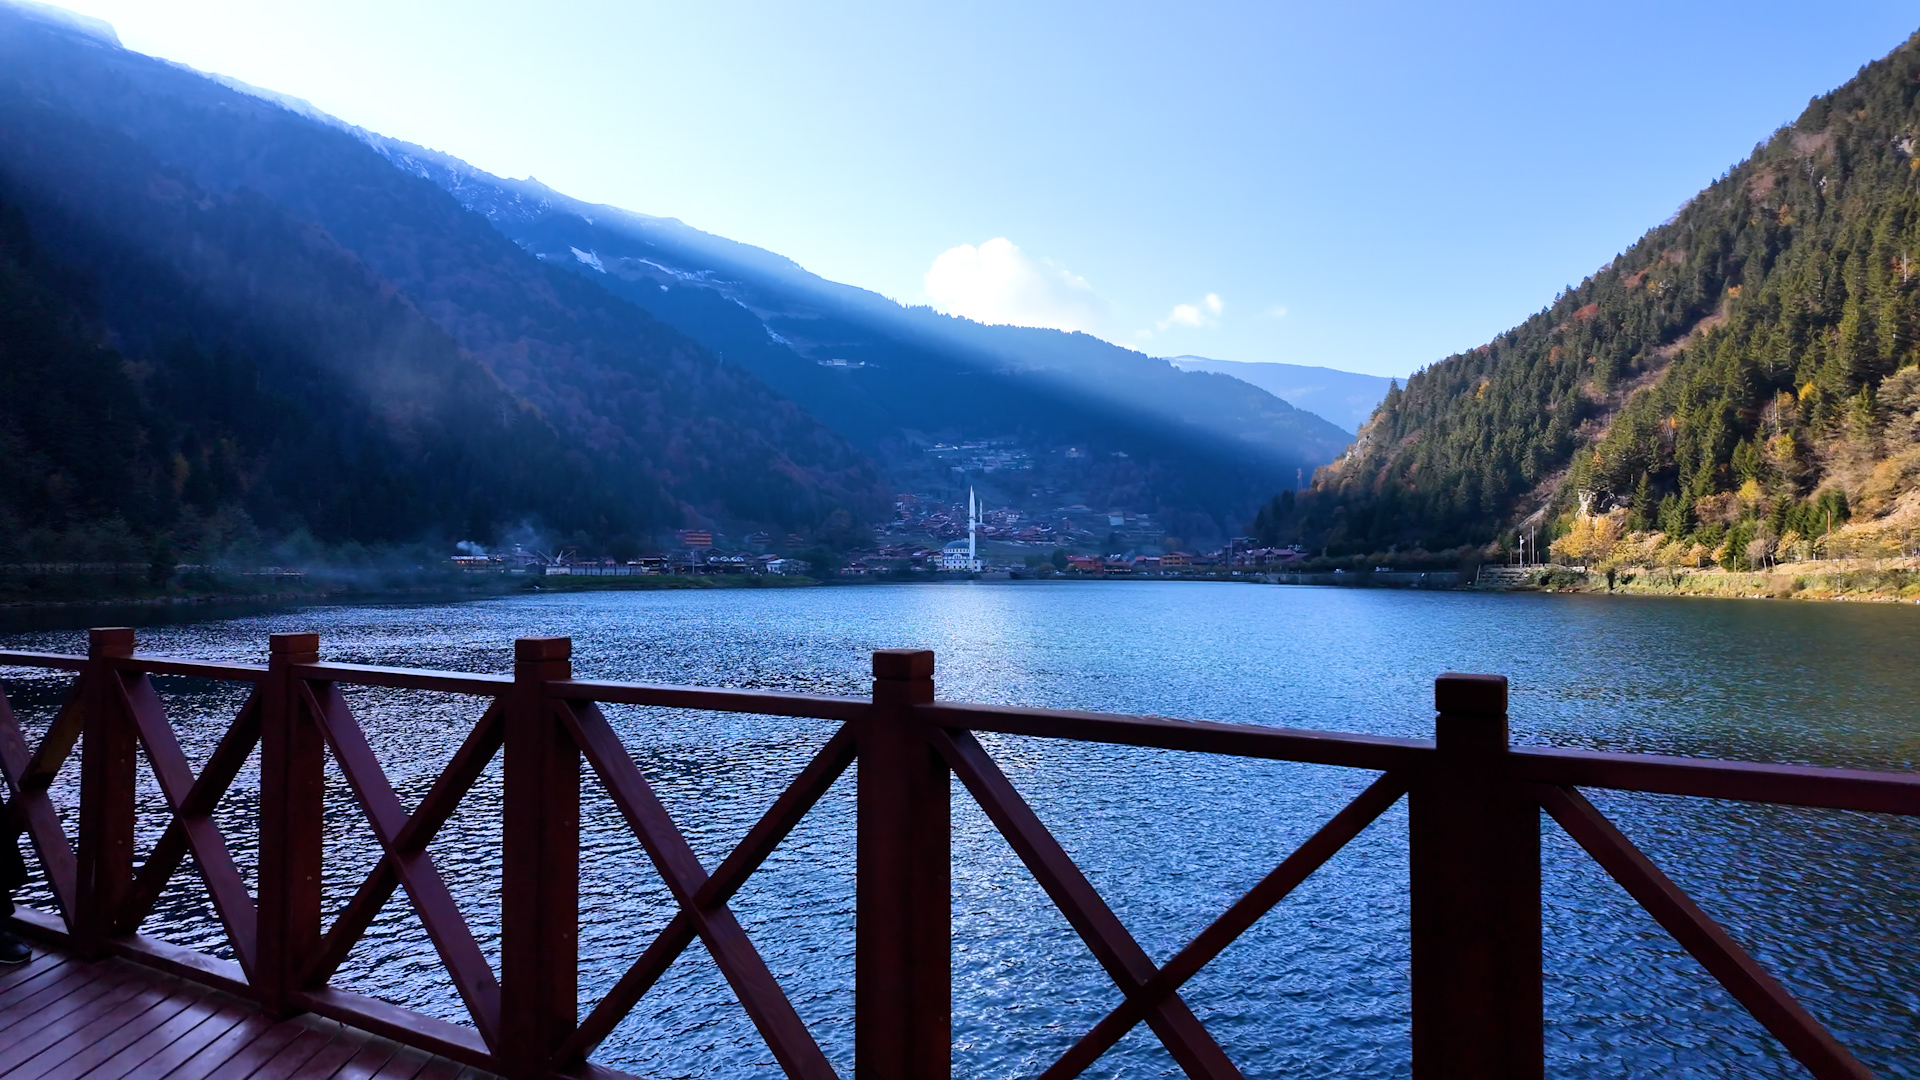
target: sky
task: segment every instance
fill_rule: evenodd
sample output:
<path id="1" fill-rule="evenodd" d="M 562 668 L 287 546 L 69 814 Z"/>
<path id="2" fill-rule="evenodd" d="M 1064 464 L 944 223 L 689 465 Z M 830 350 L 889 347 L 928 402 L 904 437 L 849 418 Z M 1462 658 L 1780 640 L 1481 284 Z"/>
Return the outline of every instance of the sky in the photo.
<path id="1" fill-rule="evenodd" d="M 126 46 L 305 99 L 352 124 L 451 153 L 497 175 L 534 177 L 574 197 L 661 216 L 777 252 L 822 276 L 978 319 L 1085 331 L 1148 353 L 1318 365 L 1397 376 L 1498 335 L 1604 264 L 1805 107 L 1920 28 L 1920 4 L 1859 0 L 1830 5 L 1747 2 L 1224 4 L 1024 3 L 661 4 L 608 0 L 508 3 L 485 0 L 70 0 L 62 6 L 112 22 Z"/>

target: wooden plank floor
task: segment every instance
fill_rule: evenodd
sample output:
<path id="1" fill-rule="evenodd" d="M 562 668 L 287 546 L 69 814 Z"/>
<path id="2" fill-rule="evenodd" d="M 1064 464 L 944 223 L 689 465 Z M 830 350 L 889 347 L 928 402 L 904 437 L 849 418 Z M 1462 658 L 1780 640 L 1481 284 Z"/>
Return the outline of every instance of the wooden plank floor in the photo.
<path id="1" fill-rule="evenodd" d="M 0 1080 L 494 1080 L 490 1074 L 310 1014 L 275 1023 L 244 1000 L 120 959 L 84 962 L 35 945 L 36 959 L 18 968 L 0 968 Z"/>

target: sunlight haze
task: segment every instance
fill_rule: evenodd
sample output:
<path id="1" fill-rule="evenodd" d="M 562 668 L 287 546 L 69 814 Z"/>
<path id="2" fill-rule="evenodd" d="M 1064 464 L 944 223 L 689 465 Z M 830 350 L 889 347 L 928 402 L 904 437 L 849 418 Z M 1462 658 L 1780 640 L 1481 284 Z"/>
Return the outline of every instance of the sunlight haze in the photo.
<path id="1" fill-rule="evenodd" d="M 974 318 L 1085 330 L 1149 353 L 1312 364 L 1395 376 L 1490 339 L 1608 260 L 1805 106 L 1911 32 L 1909 5 L 1869 1 L 1817 21 L 1789 4 L 1453 5 L 1081 5 L 855 6 L 431 3 L 73 0 L 72 9 L 110 21 L 129 47 L 305 99 L 351 123 L 452 153 L 496 174 L 538 179 L 577 198 L 668 217 L 787 256 L 824 276 Z"/>

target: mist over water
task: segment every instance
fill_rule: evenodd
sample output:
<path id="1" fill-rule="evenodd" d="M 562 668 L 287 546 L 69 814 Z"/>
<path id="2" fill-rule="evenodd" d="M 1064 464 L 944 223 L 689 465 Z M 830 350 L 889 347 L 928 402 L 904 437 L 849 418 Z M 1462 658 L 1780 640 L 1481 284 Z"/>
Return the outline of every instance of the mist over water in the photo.
<path id="1" fill-rule="evenodd" d="M 934 648 L 940 697 L 1430 737 L 1432 676 L 1449 669 L 1507 674 L 1516 742 L 1906 770 L 1920 760 L 1920 611 L 1912 607 L 1435 593 L 1128 582 L 969 584 L 532 596 L 440 606 L 322 607 L 147 626 L 142 652 L 261 661 L 269 632 L 318 630 L 325 659 L 504 673 L 515 636 L 571 634 L 579 676 L 865 695 L 871 648 Z M 1919 827 L 1898 818 L 1593 792 L 1594 801 L 1882 1077 L 1920 1077 Z M 1156 962 L 1162 962 L 1373 779 L 1374 773 L 989 735 L 983 742 Z M 1369 829 L 1188 985 L 1184 996 L 1247 1076 L 1406 1076 L 1409 1066 L 1405 804 Z M 1544 820 L 1549 1074 L 1556 1076 L 1800 1076 L 1787 1054 L 1552 823 Z M 955 1076 L 998 1078 L 1036 1075 L 1121 997 L 968 795 L 954 785 Z M 849 772 L 738 896 L 733 907 L 842 1076 L 852 1069 L 853 780 Z M 609 707 L 608 714 L 707 867 L 713 868 L 832 731 L 826 722 Z M 694 945 L 594 1057 L 598 1062 L 657 1077 L 778 1076 L 776 1065 L 703 950 Z M 582 1014 L 666 924 L 673 907 L 638 844 L 590 775 L 582 806 Z M 403 801 L 414 804 L 485 707 L 475 699 L 358 688 L 347 696 Z M 402 895 L 395 898 L 341 971 L 341 984 L 459 1021 L 465 1013 Z M 497 964 L 499 766 L 497 760 L 431 848 L 483 947 Z M 338 910 L 373 865 L 377 849 L 337 771 L 329 775 L 328 913 Z M 159 679 L 173 721 L 197 768 L 241 704 L 241 691 L 196 680 Z M 221 952 L 224 939 L 191 874 L 181 873 L 145 932 Z M 1144 1026 L 1089 1071 L 1090 1076 L 1180 1075 Z M 6 692 L 36 734 L 57 706 L 65 677 L 5 669 Z M 251 881 L 254 774 L 248 770 L 218 818 Z M 83 633 L 43 623 L 0 625 L 7 647 L 83 651 Z M 165 823 L 150 779 L 143 795 L 143 849 Z M 55 798 L 71 810 L 78 771 L 69 765 Z"/>

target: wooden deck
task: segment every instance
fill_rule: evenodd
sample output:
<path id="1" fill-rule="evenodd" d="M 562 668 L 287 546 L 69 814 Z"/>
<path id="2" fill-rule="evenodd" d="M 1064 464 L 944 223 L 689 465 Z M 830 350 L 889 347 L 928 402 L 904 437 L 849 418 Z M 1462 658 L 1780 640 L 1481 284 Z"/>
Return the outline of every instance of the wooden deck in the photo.
<path id="1" fill-rule="evenodd" d="M 275 1022 L 245 1000 L 122 959 L 83 961 L 36 945 L 36 959 L 21 967 L 0 969 L 0 1080 L 492 1080 L 492 1075 L 311 1014 Z"/>

